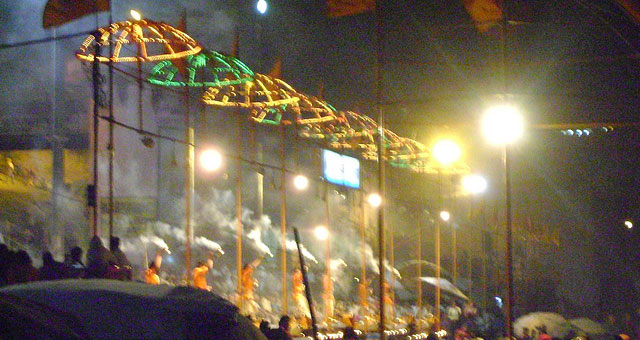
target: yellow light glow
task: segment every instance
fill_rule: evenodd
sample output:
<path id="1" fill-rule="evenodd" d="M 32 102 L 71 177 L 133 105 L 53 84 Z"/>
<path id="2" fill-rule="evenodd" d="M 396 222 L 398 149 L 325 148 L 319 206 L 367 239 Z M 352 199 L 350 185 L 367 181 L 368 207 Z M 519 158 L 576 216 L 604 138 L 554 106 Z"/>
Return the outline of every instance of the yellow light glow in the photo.
<path id="1" fill-rule="evenodd" d="M 221 168 L 222 164 L 222 157 L 221 153 L 217 150 L 212 149 L 208 149 L 203 151 L 200 156 L 200 161 L 202 166 L 205 170 L 210 172 L 215 171 Z"/>
<path id="2" fill-rule="evenodd" d="M 626 220 L 624 223 L 625 225 L 628 229 L 632 229 L 633 228 L 633 224 L 630 220 Z"/>
<path id="3" fill-rule="evenodd" d="M 453 163 L 458 160 L 461 156 L 462 152 L 460 147 L 455 141 L 447 139 L 438 141 L 434 144 L 433 149 L 433 155 L 438 162 L 443 165 L 449 165 Z"/>
<path id="4" fill-rule="evenodd" d="M 368 204 L 375 208 L 378 208 L 382 203 L 382 198 L 379 194 L 375 193 L 373 193 L 368 195 L 367 200 Z"/>
<path id="5" fill-rule="evenodd" d="M 486 179 L 479 175 L 473 174 L 471 175 L 466 175 L 462 180 L 462 187 L 466 193 L 475 194 L 481 193 L 486 190 L 488 185 Z"/>
<path id="6" fill-rule="evenodd" d="M 294 185 L 296 189 L 300 190 L 304 190 L 308 188 L 309 182 L 308 178 L 305 176 L 301 174 L 297 175 L 296 175 L 294 179 Z"/>
<path id="7" fill-rule="evenodd" d="M 449 221 L 450 217 L 450 213 L 447 211 L 441 211 L 440 214 L 440 218 L 444 221 L 446 222 Z"/>
<path id="8" fill-rule="evenodd" d="M 503 145 L 512 143 L 520 137 L 524 131 L 524 121 L 522 116 L 514 106 L 506 105 L 500 105 L 489 108 L 486 112 L 482 122 L 482 129 L 486 139 L 487 139 L 490 144 L 499 145 Z"/>
<path id="9" fill-rule="evenodd" d="M 137 21 L 141 20 L 141 15 L 138 11 L 134 10 L 130 10 L 130 13 L 131 17 Z"/>
<path id="10" fill-rule="evenodd" d="M 324 226 L 317 226 L 314 230 L 314 234 L 317 239 L 323 241 L 327 240 L 329 236 L 329 232 L 327 228 Z"/>

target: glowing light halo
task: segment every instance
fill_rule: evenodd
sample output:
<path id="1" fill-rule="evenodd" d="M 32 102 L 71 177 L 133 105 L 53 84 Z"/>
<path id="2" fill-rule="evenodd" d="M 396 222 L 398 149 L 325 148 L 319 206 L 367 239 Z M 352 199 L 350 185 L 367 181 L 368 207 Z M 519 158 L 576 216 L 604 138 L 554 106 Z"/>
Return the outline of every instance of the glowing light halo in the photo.
<path id="1" fill-rule="evenodd" d="M 94 57 L 90 47 L 94 44 L 98 44 L 102 46 L 109 46 L 111 38 L 116 35 L 114 40 L 113 56 L 97 56 L 98 62 L 107 63 L 111 61 L 115 63 L 126 62 L 149 62 L 176 59 L 199 53 L 202 49 L 195 40 L 185 33 L 165 23 L 143 19 L 134 21 L 128 21 L 113 23 L 107 27 L 98 29 L 99 35 L 98 41 L 94 35 L 90 35 L 85 39 L 76 55 L 79 60 L 93 63 Z M 135 55 L 120 56 L 125 45 L 136 45 Z M 149 54 L 149 47 L 164 47 L 163 51 L 157 54 Z M 175 46 L 179 46 L 183 51 L 174 50 Z"/>

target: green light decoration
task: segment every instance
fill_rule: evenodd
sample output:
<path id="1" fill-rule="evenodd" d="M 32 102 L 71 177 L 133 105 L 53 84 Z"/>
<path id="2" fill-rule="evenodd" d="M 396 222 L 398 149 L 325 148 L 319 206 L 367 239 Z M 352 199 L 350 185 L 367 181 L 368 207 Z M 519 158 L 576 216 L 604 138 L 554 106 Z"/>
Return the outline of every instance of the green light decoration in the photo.
<path id="1" fill-rule="evenodd" d="M 151 84 L 170 87 L 223 87 L 243 84 L 249 81 L 252 81 L 255 75 L 252 70 L 239 60 L 233 57 L 224 55 L 214 51 L 206 51 L 199 54 L 187 56 L 184 60 L 186 62 L 184 75 L 176 64 L 170 60 L 162 61 L 153 67 L 151 76 L 148 80 Z"/>

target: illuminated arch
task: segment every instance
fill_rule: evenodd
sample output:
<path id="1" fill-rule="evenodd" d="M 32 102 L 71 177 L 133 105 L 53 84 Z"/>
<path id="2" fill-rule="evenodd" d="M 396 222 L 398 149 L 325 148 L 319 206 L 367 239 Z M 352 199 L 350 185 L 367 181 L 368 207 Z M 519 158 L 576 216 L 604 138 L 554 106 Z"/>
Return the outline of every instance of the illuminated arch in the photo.
<path id="1" fill-rule="evenodd" d="M 139 20 L 114 23 L 105 28 L 99 28 L 97 36 L 91 35 L 85 39 L 75 57 L 88 62 L 94 61 L 94 54 L 91 53 L 90 48 L 94 43 L 103 46 L 108 46 L 113 40 L 114 46 L 112 56 L 97 56 L 98 62 L 105 63 L 112 61 L 116 63 L 125 62 L 144 62 L 168 60 L 182 58 L 199 53 L 202 49 L 197 42 L 185 33 L 165 23 L 143 19 Z"/>

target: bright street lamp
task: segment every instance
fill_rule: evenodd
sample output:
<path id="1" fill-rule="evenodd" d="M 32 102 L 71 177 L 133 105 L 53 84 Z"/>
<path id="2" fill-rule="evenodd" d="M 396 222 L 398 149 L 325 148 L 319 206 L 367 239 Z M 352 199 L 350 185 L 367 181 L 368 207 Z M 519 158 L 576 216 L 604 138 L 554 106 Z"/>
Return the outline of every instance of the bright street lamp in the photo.
<path id="1" fill-rule="evenodd" d="M 488 108 L 482 121 L 482 130 L 487 140 L 490 144 L 503 146 L 503 160 L 505 179 L 505 211 L 506 217 L 505 258 L 507 289 L 505 309 L 506 309 L 506 331 L 507 337 L 511 337 L 513 333 L 513 279 L 512 256 L 512 233 L 513 225 L 511 207 L 511 179 L 509 159 L 509 145 L 517 140 L 524 133 L 524 121 L 522 116 L 514 106 L 504 104 Z"/>
<path id="2" fill-rule="evenodd" d="M 367 200 L 367 201 L 371 207 L 378 208 L 382 203 L 382 198 L 379 194 L 375 193 L 372 193 L 368 195 Z"/>
<path id="3" fill-rule="evenodd" d="M 222 165 L 222 154 L 218 150 L 212 149 L 208 149 L 203 151 L 200 155 L 200 161 L 203 168 L 207 171 L 211 172 L 216 171 L 220 169 Z"/>
<path id="4" fill-rule="evenodd" d="M 633 224 L 632 221 L 628 220 L 627 219 L 624 223 L 624 224 L 628 229 L 632 229 L 633 228 Z"/>
<path id="5" fill-rule="evenodd" d="M 514 106 L 508 105 L 499 105 L 490 108 L 486 111 L 482 123 L 482 130 L 488 142 L 494 145 L 504 145 L 513 143 L 516 140 L 524 133 L 524 122 L 522 116 Z"/>
<path id="6" fill-rule="evenodd" d="M 299 174 L 294 177 L 294 187 L 298 190 L 302 191 L 307 189 L 309 184 L 309 181 L 307 177 L 301 174 Z"/>
<path id="7" fill-rule="evenodd" d="M 441 211 L 440 213 L 440 217 L 444 222 L 448 222 L 450 219 L 450 213 L 447 211 Z"/>
<path id="8" fill-rule="evenodd" d="M 323 241 L 327 240 L 329 236 L 329 232 L 327 228 L 324 226 L 317 226 L 313 231 L 315 236 L 318 240 Z"/>
<path id="9" fill-rule="evenodd" d="M 448 139 L 444 139 L 435 143 L 432 151 L 435 158 L 441 165 L 446 166 L 451 164 L 457 161 L 461 156 L 462 152 L 460 147 L 455 141 Z"/>
<path id="10" fill-rule="evenodd" d="M 480 175 L 474 174 L 466 175 L 462 180 L 462 186 L 465 192 L 472 194 L 478 194 L 483 192 L 487 189 L 488 185 L 486 179 Z"/>

